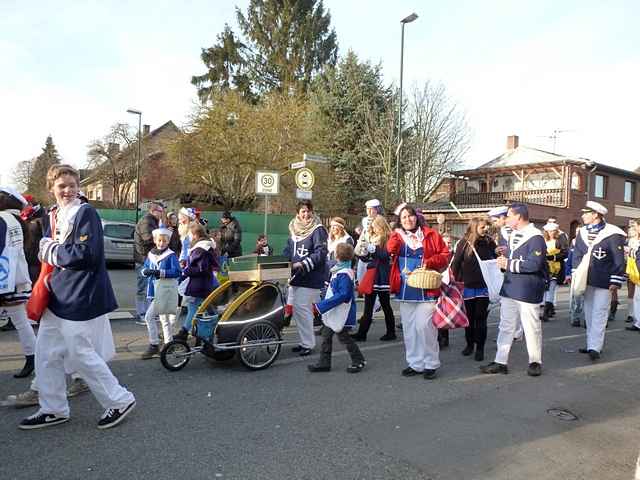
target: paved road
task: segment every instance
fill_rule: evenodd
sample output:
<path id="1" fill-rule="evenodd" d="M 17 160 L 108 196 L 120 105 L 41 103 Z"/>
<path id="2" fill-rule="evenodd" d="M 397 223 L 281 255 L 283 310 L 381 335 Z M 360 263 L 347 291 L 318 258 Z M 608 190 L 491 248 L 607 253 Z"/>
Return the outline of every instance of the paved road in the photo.
<path id="1" fill-rule="evenodd" d="M 145 346 L 145 331 L 130 320 L 112 321 L 119 353 L 113 364 L 114 373 L 136 393 L 139 407 L 125 423 L 109 432 L 95 429 L 101 410 L 90 394 L 72 399 L 72 422 L 49 430 L 21 432 L 15 426 L 31 410 L 0 409 L 0 438 L 4 439 L 0 477 L 9 479 L 202 478 L 255 479 L 299 478 L 310 479 L 583 479 L 587 478 L 630 479 L 640 444 L 638 422 L 640 418 L 640 335 L 624 331 L 624 304 L 608 330 L 606 348 L 601 361 L 594 364 L 576 351 L 585 341 L 583 329 L 568 326 L 566 291 L 561 289 L 557 319 L 544 325 L 544 372 L 538 379 L 526 376 L 526 352 L 521 341 L 513 346 L 509 375 L 489 376 L 479 374 L 475 360 L 459 355 L 464 344 L 463 331 L 453 332 L 451 347 L 440 354 L 443 365 L 435 382 L 399 376 L 404 364 L 402 342 L 383 343 L 376 340 L 383 332 L 383 321 L 375 321 L 371 340 L 362 345 L 369 365 L 360 375 L 345 374 L 348 358 L 338 346 L 332 373 L 310 375 L 304 367 L 316 358 L 299 358 L 286 349 L 273 367 L 261 372 L 248 372 L 236 361 L 211 363 L 203 357 L 195 358 L 183 371 L 172 373 L 163 369 L 158 360 L 142 361 L 136 359 Z M 10 374 L 21 366 L 16 334 L 0 332 L 0 397 L 28 387 L 28 380 L 14 380 Z M 567 422 L 546 413 L 553 408 L 571 410 L 579 419 Z M 496 318 L 492 313 L 487 358 L 495 354 Z M 287 331 L 287 338 L 295 343 L 295 332 Z"/>

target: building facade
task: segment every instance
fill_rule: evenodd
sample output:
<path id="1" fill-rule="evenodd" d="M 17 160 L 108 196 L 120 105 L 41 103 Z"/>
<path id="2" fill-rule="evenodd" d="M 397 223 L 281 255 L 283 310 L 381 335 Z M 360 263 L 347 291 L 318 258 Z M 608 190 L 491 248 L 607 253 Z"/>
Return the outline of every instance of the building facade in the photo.
<path id="1" fill-rule="evenodd" d="M 427 220 L 433 224 L 439 223 L 442 232 L 447 231 L 455 238 L 462 236 L 471 217 L 485 215 L 492 207 L 519 202 L 529 204 L 530 220 L 540 227 L 551 217 L 555 217 L 563 230 L 573 237 L 580 223 L 580 211 L 588 200 L 594 200 L 606 206 L 609 211 L 607 221 L 626 230 L 629 220 L 640 218 L 639 197 L 640 174 L 579 158 L 572 158 L 520 145 L 518 137 L 514 135 L 507 138 L 507 151 L 498 157 L 474 169 L 454 171 L 438 185 L 425 204 L 421 206 Z"/>

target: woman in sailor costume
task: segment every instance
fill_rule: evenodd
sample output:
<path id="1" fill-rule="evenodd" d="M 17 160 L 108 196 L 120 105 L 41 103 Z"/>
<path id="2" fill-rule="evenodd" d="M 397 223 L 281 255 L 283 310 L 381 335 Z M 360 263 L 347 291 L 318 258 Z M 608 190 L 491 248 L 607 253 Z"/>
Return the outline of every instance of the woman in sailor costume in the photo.
<path id="1" fill-rule="evenodd" d="M 599 359 L 603 347 L 611 297 L 612 292 L 617 291 L 626 279 L 625 270 L 624 247 L 627 235 L 620 228 L 605 222 L 604 218 L 608 210 L 602 205 L 593 201 L 588 201 L 582 211 L 582 219 L 584 226 L 579 229 L 576 238 L 572 268 L 574 272 L 583 259 L 588 262 L 587 286 L 584 295 L 584 312 L 587 330 L 587 344 L 585 348 L 581 348 L 579 352 L 588 354 L 591 360 Z M 585 258 L 588 252 L 589 256 Z"/>
<path id="2" fill-rule="evenodd" d="M 28 236 L 27 229 L 20 217 L 20 210 L 29 204 L 20 193 L 9 187 L 0 187 L 0 307 L 7 311 L 17 331 L 25 359 L 25 364 L 21 371 L 15 374 L 14 378 L 23 378 L 28 376 L 34 371 L 34 358 L 36 339 L 33 329 L 27 318 L 25 304 L 31 293 L 31 282 L 24 250 L 25 242 Z"/>
<path id="3" fill-rule="evenodd" d="M 73 167 L 66 165 L 53 165 L 47 173 L 47 186 L 55 197 L 58 207 L 55 218 L 56 225 L 55 232 L 48 227 L 41 242 L 39 255 L 42 261 L 49 263 L 55 267 L 48 280 L 50 295 L 48 306 L 42 317 L 36 343 L 36 371 L 40 408 L 34 415 L 25 418 L 18 427 L 25 430 L 48 427 L 69 421 L 69 406 L 66 393 L 65 362 L 83 378 L 98 401 L 106 410 L 98 422 L 98 429 L 106 429 L 118 425 L 136 406 L 133 394 L 120 385 L 102 357 L 98 354 L 92 340 L 96 328 L 103 328 L 104 316 L 118 307 L 106 269 L 101 221 L 95 209 L 87 203 L 82 203 L 78 197 L 79 175 Z"/>
<path id="4" fill-rule="evenodd" d="M 402 372 L 403 376 L 423 375 L 428 380 L 435 378 L 440 364 L 438 338 L 438 331 L 432 321 L 435 305 L 440 293 L 440 289 L 426 290 L 410 287 L 407 283 L 408 276 L 416 269 L 424 265 L 428 269 L 442 271 L 448 264 L 449 252 L 441 236 L 437 231 L 423 225 L 419 222 L 416 210 L 410 206 L 406 206 L 400 210 L 400 228 L 396 228 L 387 242 L 387 250 L 391 258 L 390 291 L 396 294 L 396 298 L 400 303 L 400 313 L 404 336 L 407 366 Z"/>
<path id="5" fill-rule="evenodd" d="M 290 236 L 282 254 L 292 263 L 292 275 L 288 292 L 286 309 L 291 310 L 301 342 L 291 350 L 301 356 L 310 355 L 316 343 L 313 327 L 314 317 L 312 304 L 320 302 L 320 292 L 326 279 L 327 245 L 328 232 L 314 212 L 312 202 L 308 200 L 300 200 L 297 205 L 297 213 L 289 225 Z"/>

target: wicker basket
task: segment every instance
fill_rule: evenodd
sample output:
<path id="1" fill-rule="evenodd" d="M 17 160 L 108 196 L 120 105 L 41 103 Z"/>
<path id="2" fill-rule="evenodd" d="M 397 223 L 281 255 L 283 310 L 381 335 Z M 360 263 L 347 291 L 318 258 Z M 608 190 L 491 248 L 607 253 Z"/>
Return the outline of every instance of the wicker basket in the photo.
<path id="1" fill-rule="evenodd" d="M 442 280 L 442 275 L 438 272 L 433 270 L 429 270 L 423 267 L 420 267 L 410 273 L 407 279 L 407 285 L 414 288 L 425 289 L 431 289 L 429 290 L 440 288 Z"/>

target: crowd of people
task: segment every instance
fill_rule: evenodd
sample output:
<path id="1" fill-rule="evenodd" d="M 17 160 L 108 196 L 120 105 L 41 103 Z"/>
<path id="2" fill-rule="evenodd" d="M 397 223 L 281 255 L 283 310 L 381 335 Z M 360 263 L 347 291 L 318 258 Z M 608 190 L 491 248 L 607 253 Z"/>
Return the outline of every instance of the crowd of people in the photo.
<path id="1" fill-rule="evenodd" d="M 501 306 L 495 359 L 479 368 L 484 374 L 507 374 L 509 354 L 514 340 L 524 336 L 529 359 L 527 374 L 538 377 L 542 372 L 542 323 L 554 318 L 558 284 L 570 284 L 570 322 L 587 328 L 586 345 L 580 350 L 595 362 L 602 354 L 606 327 L 623 281 L 629 284 L 629 331 L 640 331 L 640 291 L 626 275 L 628 261 L 640 262 L 638 225 L 632 224 L 628 234 L 606 221 L 607 208 L 589 200 L 582 211 L 583 224 L 571 242 L 553 217 L 539 230 L 530 221 L 527 205 L 519 203 L 492 209 L 486 216 L 471 218 L 464 236 L 452 245 L 451 237 L 428 225 L 419 209 L 402 203 L 387 218 L 378 199 L 366 201 L 366 215 L 351 236 L 344 218 L 332 217 L 327 230 L 308 199 L 299 202 L 289 226 L 289 236 L 283 254 L 292 264 L 284 311 L 286 318 L 294 320 L 300 342 L 291 351 L 306 357 L 314 351 L 318 334 L 321 340 L 319 362 L 307 366 L 310 373 L 330 371 L 333 336 L 345 345 L 351 360 L 346 372 L 359 373 L 367 364 L 358 344 L 367 341 L 375 310 L 383 310 L 386 331 L 379 341 L 395 341 L 401 329 L 407 365 L 400 374 L 435 379 L 441 366 L 439 349 L 448 347 L 448 329 L 437 329 L 433 321 L 443 290 L 437 285 L 424 288 L 410 279 L 423 270 L 441 273 L 462 285 L 460 309 L 468 320 L 462 354 L 484 362 L 488 313 L 492 302 Z M 0 188 L 0 250 L 9 260 L 9 281 L 0 284 L 0 302 L 11 317 L 25 356 L 25 366 L 13 376 L 20 378 L 36 373 L 28 391 L 12 397 L 16 406 L 39 405 L 39 409 L 20 423 L 20 429 L 36 429 L 69 421 L 68 397 L 90 389 L 105 410 L 98 422 L 98 429 L 116 426 L 135 408 L 135 396 L 120 384 L 107 365 L 116 353 L 107 313 L 118 308 L 104 260 L 102 223 L 96 211 L 79 192 L 79 174 L 69 165 L 56 165 L 48 171 L 47 184 L 57 203 L 48 211 L 11 188 Z M 148 330 L 148 346 L 140 358 L 147 360 L 158 355 L 162 342 L 188 338 L 197 309 L 219 285 L 219 276 L 229 258 L 242 256 L 242 232 L 238 220 L 224 211 L 219 228 L 210 228 L 198 210 L 185 207 L 169 213 L 161 203 L 153 202 L 135 227 L 136 314 Z M 253 255 L 274 255 L 265 234 L 258 237 Z M 486 263 L 499 270 L 499 296 L 490 293 L 496 279 L 487 277 Z M 364 297 L 363 314 L 357 319 L 356 296 Z M 26 313 L 34 320 L 41 320 L 37 337 Z M 399 325 L 391 304 L 392 296 L 399 306 Z M 178 323 L 175 312 L 180 304 L 185 313 Z"/>

